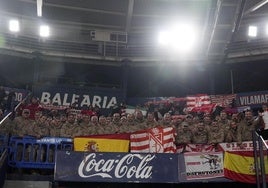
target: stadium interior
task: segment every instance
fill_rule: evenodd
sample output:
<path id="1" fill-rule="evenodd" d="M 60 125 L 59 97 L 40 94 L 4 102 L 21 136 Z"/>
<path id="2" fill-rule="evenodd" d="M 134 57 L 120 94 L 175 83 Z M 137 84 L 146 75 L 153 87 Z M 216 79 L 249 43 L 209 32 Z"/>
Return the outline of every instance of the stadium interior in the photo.
<path id="1" fill-rule="evenodd" d="M 0 0 L 0 86 L 23 89 L 33 91 L 35 86 L 51 86 L 68 85 L 80 88 L 102 88 L 122 91 L 124 101 L 132 97 L 182 97 L 201 93 L 205 93 L 210 95 L 260 91 L 267 90 L 268 79 L 267 75 L 268 69 L 267 63 L 268 53 L 268 0 L 74 0 Z M 209 183 L 205 181 L 200 183 L 165 184 L 105 183 L 72 182 L 49 185 L 53 187 L 114 187 L 141 187 L 156 187 L 160 186 L 177 187 L 203 187 L 226 186 L 251 187 L 256 185 L 231 182 L 219 183 Z M 52 181 L 53 177 L 33 176 L 25 176 L 23 180 L 33 181 L 37 180 Z M 18 175 L 8 176 L 13 180 L 19 179 Z"/>

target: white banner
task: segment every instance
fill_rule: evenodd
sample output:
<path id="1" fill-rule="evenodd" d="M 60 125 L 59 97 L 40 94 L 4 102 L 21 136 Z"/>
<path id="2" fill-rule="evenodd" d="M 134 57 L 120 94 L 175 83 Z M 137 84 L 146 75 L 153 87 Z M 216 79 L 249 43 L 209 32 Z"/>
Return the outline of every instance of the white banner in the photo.
<path id="1" fill-rule="evenodd" d="M 225 143 L 220 143 L 219 146 L 222 151 L 253 151 L 253 142 L 251 141 L 245 141 L 244 143 L 243 141 L 241 145 L 240 146 L 237 142 Z M 268 144 L 268 140 L 265 140 L 266 144 Z"/>
<path id="2" fill-rule="evenodd" d="M 219 177 L 224 177 L 223 164 L 223 152 L 212 152 L 206 153 L 192 152 L 188 152 L 184 154 L 184 155 L 186 170 L 186 178 L 187 180 L 200 179 L 207 179 Z"/>

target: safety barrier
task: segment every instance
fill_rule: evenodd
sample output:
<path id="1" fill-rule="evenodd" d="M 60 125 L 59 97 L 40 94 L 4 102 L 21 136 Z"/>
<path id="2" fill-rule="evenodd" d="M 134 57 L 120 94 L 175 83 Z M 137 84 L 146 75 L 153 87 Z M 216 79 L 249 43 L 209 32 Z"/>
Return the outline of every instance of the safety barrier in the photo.
<path id="1" fill-rule="evenodd" d="M 9 143 L 9 158 L 8 162 L 9 166 L 19 168 L 32 168 L 53 169 L 55 164 L 55 154 L 57 150 L 62 150 L 69 151 L 73 150 L 73 141 L 71 138 L 53 137 L 45 137 L 41 139 L 37 139 L 34 137 L 27 137 L 20 138 L 22 137 L 11 137 Z"/>

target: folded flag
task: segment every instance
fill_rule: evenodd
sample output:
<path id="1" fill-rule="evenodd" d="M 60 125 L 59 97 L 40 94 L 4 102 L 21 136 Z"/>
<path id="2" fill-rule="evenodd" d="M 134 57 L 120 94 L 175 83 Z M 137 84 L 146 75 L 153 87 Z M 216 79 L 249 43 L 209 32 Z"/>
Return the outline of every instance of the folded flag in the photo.
<path id="1" fill-rule="evenodd" d="M 227 151 L 225 152 L 224 161 L 224 176 L 235 181 L 247 183 L 256 183 L 256 174 L 254 162 L 254 158 L 253 151 L 235 151 L 229 152 L 231 151 Z M 268 162 L 266 158 L 265 163 L 266 180 L 268 180 Z"/>
<path id="2" fill-rule="evenodd" d="M 74 140 L 74 150 L 77 151 L 96 152 L 129 152 L 129 134 L 109 134 L 105 135 L 97 135 L 87 136 L 75 137 Z"/>
<path id="3" fill-rule="evenodd" d="M 130 135 L 130 151 L 132 152 L 147 153 L 175 153 L 176 151 L 176 145 L 174 144 L 175 138 L 175 129 L 171 127 L 164 128 L 160 127 L 150 129 L 136 132 Z"/>

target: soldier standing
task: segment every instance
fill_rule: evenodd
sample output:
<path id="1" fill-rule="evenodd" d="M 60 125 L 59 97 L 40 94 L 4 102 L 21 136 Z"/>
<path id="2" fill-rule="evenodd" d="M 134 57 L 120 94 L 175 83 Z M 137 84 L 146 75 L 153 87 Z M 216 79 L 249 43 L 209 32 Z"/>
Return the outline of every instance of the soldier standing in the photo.
<path id="1" fill-rule="evenodd" d="M 259 122 L 260 118 L 256 119 L 253 117 L 252 111 L 246 111 L 244 120 L 241 121 L 238 127 L 238 131 L 237 136 L 238 136 L 237 141 L 240 146 L 243 147 L 241 144 L 242 144 L 243 141 L 251 141 L 252 139 L 252 131 L 254 131 L 260 128 L 259 126 L 260 126 Z"/>
<path id="2" fill-rule="evenodd" d="M 230 125 L 232 125 L 229 127 L 231 127 L 227 133 L 225 140 L 225 142 L 236 142 L 238 141 L 237 137 L 238 139 L 238 123 L 236 121 L 232 121 Z"/>
<path id="3" fill-rule="evenodd" d="M 65 124 L 63 124 L 61 130 L 60 135 L 64 137 L 72 137 L 76 134 L 75 132 L 77 125 L 75 122 L 75 118 L 73 114 L 68 114 L 67 120 Z"/>
<path id="4" fill-rule="evenodd" d="M 205 128 L 204 123 L 201 121 L 200 121 L 197 126 L 197 129 L 194 130 L 193 135 L 193 143 L 196 144 L 207 144 L 208 140 L 208 132 Z"/>
<path id="5" fill-rule="evenodd" d="M 218 122 L 214 121 L 211 124 L 210 128 L 207 130 L 209 130 L 208 135 L 208 144 L 214 144 L 215 146 L 219 143 L 225 142 L 224 141 L 224 132 L 219 125 Z"/>

